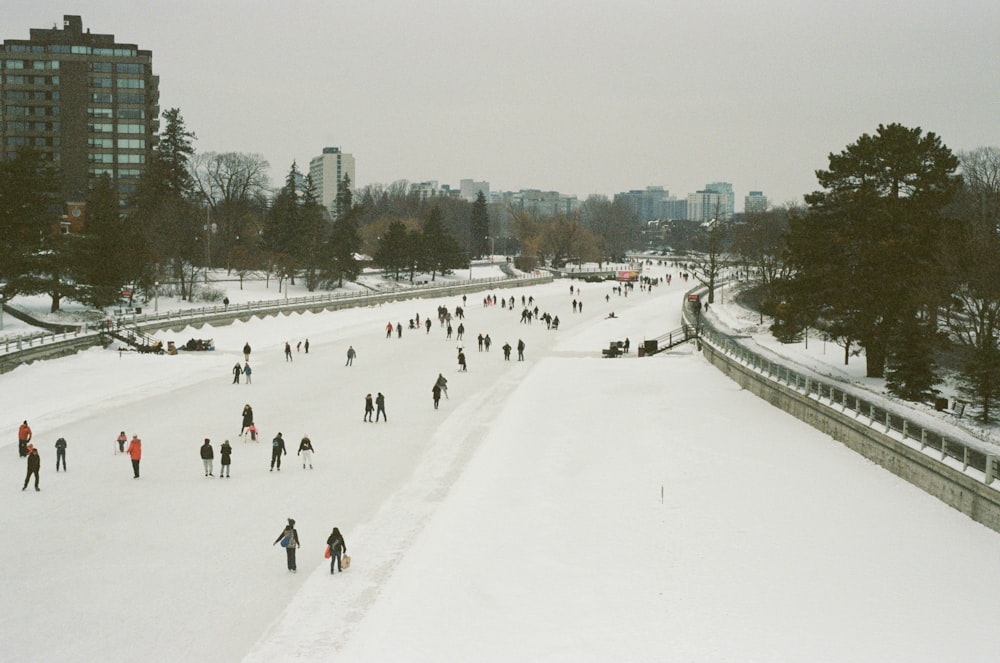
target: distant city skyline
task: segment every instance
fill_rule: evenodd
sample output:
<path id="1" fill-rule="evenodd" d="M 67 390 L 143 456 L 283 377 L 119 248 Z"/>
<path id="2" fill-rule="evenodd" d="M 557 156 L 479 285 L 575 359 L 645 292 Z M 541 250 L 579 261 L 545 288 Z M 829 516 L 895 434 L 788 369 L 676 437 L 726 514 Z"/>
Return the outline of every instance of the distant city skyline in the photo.
<path id="1" fill-rule="evenodd" d="M 85 28 L 152 51 L 154 73 L 160 77 L 160 108 L 179 108 L 200 152 L 260 153 L 270 164 L 270 180 L 278 186 L 294 160 L 303 171 L 323 147 L 336 145 L 357 159 L 357 185 L 436 180 L 457 188 L 462 179 L 490 182 L 491 190 L 539 189 L 585 198 L 661 185 L 680 199 L 715 181 L 732 182 L 738 209 L 750 191 L 763 191 L 772 206 L 795 200 L 818 188 L 813 171 L 827 166 L 827 155 L 892 121 L 934 132 L 955 152 L 999 143 L 994 110 L 1000 85 L 991 65 L 1000 55 L 1000 3 L 974 0 L 959 5 L 922 1 L 857 2 L 655 3 L 633 0 L 606 6 L 520 0 L 447 4 L 374 0 L 368 4 L 303 0 L 291 7 L 259 2 L 180 0 L 166 8 L 150 1 L 61 3 L 42 0 L 5 7 L 1 39 L 27 39 L 30 29 L 61 25 L 64 14 L 80 14 Z"/>

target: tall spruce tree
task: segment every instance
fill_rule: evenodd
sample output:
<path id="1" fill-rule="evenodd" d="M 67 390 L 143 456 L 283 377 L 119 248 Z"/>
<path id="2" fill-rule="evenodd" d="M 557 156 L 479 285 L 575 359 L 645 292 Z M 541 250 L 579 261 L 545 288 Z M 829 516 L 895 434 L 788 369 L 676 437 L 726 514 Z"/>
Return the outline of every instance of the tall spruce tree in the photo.
<path id="1" fill-rule="evenodd" d="M 192 182 L 188 169 L 189 161 L 194 151 L 192 143 L 196 135 L 187 129 L 178 108 L 172 108 L 163 112 L 164 128 L 150 162 L 139 181 L 133 201 L 133 221 L 141 228 L 146 250 L 153 264 L 144 276 L 147 288 L 153 279 L 169 276 L 176 281 L 183 299 L 190 299 L 193 295 L 193 285 L 204 255 L 203 242 L 207 240 L 207 217 L 191 202 Z"/>
<path id="2" fill-rule="evenodd" d="M 929 353 L 907 351 L 892 340 L 934 333 L 933 325 L 913 323 L 938 303 L 940 294 L 932 284 L 939 272 L 936 251 L 943 233 L 948 231 L 942 211 L 954 195 L 958 181 L 955 174 L 957 159 L 935 134 L 894 124 L 880 125 L 874 135 L 865 134 L 838 154 L 829 154 L 829 169 L 816 171 L 822 189 L 806 196 L 809 212 L 804 222 L 791 224 L 790 259 L 796 273 L 786 286 L 803 294 L 794 300 L 811 303 L 828 320 L 833 320 L 866 349 L 868 376 L 883 377 L 887 364 L 894 375 L 891 382 L 898 394 L 912 396 L 926 388 L 928 372 L 935 374 Z M 820 282 L 818 290 L 804 290 Z"/>
<path id="3" fill-rule="evenodd" d="M 41 280 L 43 256 L 46 236 L 51 234 L 58 219 L 58 206 L 54 206 L 53 193 L 56 189 L 55 172 L 38 151 L 27 148 L 17 150 L 12 158 L 0 159 L 0 257 L 0 292 L 5 302 L 20 294 L 32 294 L 45 291 Z"/>
<path id="4" fill-rule="evenodd" d="M 470 252 L 472 256 L 482 256 L 487 254 L 489 241 L 490 229 L 488 209 L 486 199 L 483 192 L 479 191 L 475 200 L 472 205 L 470 216 Z"/>

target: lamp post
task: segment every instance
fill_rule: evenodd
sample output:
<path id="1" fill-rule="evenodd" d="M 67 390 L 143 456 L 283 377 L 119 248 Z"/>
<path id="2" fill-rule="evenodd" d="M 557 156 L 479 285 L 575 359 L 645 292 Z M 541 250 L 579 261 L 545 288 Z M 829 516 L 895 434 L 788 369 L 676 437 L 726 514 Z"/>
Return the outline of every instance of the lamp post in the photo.
<path id="1" fill-rule="evenodd" d="M 484 238 L 490 241 L 491 249 L 491 258 L 490 262 L 491 266 L 494 262 L 495 246 L 495 238 L 491 237 L 492 236 L 488 236 Z"/>
<path id="2" fill-rule="evenodd" d="M 3 328 L 3 306 L 5 297 L 3 293 L 0 293 L 0 330 L 4 329 Z"/>
<path id="3" fill-rule="evenodd" d="M 285 281 L 284 285 L 285 289 L 285 299 L 286 305 L 288 300 L 289 278 L 289 274 L 285 273 Z"/>
<path id="4" fill-rule="evenodd" d="M 154 285 L 154 313 L 158 313 L 158 292 L 159 282 L 155 280 Z"/>

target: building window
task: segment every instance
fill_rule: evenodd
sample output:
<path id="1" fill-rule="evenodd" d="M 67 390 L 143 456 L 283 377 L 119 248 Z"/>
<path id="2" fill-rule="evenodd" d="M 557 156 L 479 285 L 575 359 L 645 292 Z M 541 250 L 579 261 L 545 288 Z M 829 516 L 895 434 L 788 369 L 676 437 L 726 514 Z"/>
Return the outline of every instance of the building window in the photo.
<path id="1" fill-rule="evenodd" d="M 48 52 L 53 53 L 71 53 L 71 47 L 68 45 L 48 45 Z"/>
<path id="2" fill-rule="evenodd" d="M 5 96 L 5 100 L 26 100 L 30 97 L 27 91 L 11 90 L 6 92 Z"/>
<path id="3" fill-rule="evenodd" d="M 143 109 L 135 109 L 119 108 L 117 111 L 117 119 L 144 119 L 145 113 Z"/>
<path id="4" fill-rule="evenodd" d="M 123 92 L 118 95 L 119 104 L 144 104 L 144 96 L 141 94 Z"/>
<path id="5" fill-rule="evenodd" d="M 106 175 L 110 177 L 114 177 L 114 171 L 110 168 L 89 168 L 88 171 L 90 176 L 95 177 L 99 177 L 103 175 Z"/>
<path id="6" fill-rule="evenodd" d="M 118 73 L 133 74 L 144 74 L 144 67 L 142 64 L 132 63 L 119 63 L 115 66 Z"/>
<path id="7" fill-rule="evenodd" d="M 88 108 L 88 116 L 96 118 L 113 118 L 113 109 L 109 108 Z"/>
<path id="8" fill-rule="evenodd" d="M 144 80 L 140 79 L 119 78 L 117 81 L 117 87 L 120 89 L 124 88 L 127 89 L 144 89 Z"/>
<path id="9" fill-rule="evenodd" d="M 112 103 L 113 99 L 113 95 L 110 93 L 105 93 L 92 92 L 90 95 L 90 101 L 93 103 Z"/>
<path id="10" fill-rule="evenodd" d="M 88 163 L 105 164 L 109 164 L 114 163 L 114 155 L 111 153 L 90 153 L 88 156 Z"/>
<path id="11" fill-rule="evenodd" d="M 145 163 L 145 155 L 137 153 L 119 153 L 117 157 L 117 163 L 122 164 L 141 164 Z"/>
<path id="12" fill-rule="evenodd" d="M 90 77 L 90 86 L 98 88 L 108 88 L 112 87 L 112 78 L 96 77 Z"/>
<path id="13" fill-rule="evenodd" d="M 145 145 L 146 141 L 143 139 L 126 139 L 120 138 L 116 140 L 118 149 L 145 149 Z"/>
<path id="14" fill-rule="evenodd" d="M 91 47 L 82 45 L 73 45 L 71 48 L 71 54 L 82 54 L 87 55 L 91 54 Z"/>
<path id="15" fill-rule="evenodd" d="M 5 75 L 6 84 L 19 85 L 27 84 L 27 78 L 22 75 Z"/>
<path id="16" fill-rule="evenodd" d="M 59 60 L 34 60 L 32 63 L 32 68 L 36 70 L 59 70 Z"/>
<path id="17" fill-rule="evenodd" d="M 141 175 L 141 170 L 137 169 L 118 169 L 118 177 L 122 179 L 138 179 Z"/>
<path id="18" fill-rule="evenodd" d="M 93 54 L 99 56 L 111 56 L 115 55 L 114 49 L 108 48 L 93 48 Z"/>
<path id="19" fill-rule="evenodd" d="M 113 123 L 88 123 L 88 131 L 95 133 L 113 133 Z"/>
<path id="20" fill-rule="evenodd" d="M 5 61 L 5 69 L 24 69 L 24 60 L 16 60 L 10 59 Z"/>
<path id="21" fill-rule="evenodd" d="M 98 73 L 112 73 L 112 64 L 109 62 L 92 62 L 87 64 L 90 71 Z"/>
<path id="22" fill-rule="evenodd" d="M 114 144 L 114 140 L 111 138 L 88 138 L 88 148 L 102 148 L 109 149 L 113 148 Z"/>
<path id="23" fill-rule="evenodd" d="M 145 127 L 143 124 L 133 123 L 128 123 L 120 122 L 118 125 L 118 134 L 145 134 Z"/>

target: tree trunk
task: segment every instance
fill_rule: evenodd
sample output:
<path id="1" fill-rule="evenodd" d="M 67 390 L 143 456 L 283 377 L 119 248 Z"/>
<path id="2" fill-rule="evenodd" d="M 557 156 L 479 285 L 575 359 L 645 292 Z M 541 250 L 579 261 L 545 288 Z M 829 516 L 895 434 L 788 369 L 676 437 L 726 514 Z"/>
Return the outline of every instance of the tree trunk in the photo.
<path id="1" fill-rule="evenodd" d="M 885 364 L 886 354 L 883 348 L 870 345 L 865 347 L 866 355 L 866 376 L 872 378 L 882 378 L 885 374 Z"/>

